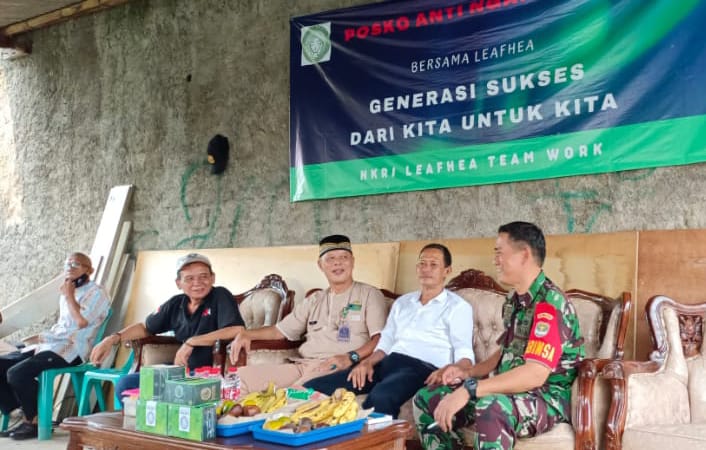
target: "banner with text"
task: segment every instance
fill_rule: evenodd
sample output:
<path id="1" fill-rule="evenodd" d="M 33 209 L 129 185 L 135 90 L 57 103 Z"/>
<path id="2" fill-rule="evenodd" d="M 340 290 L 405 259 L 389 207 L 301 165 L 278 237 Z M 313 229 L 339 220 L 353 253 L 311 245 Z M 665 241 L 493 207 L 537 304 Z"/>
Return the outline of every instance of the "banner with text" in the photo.
<path id="1" fill-rule="evenodd" d="M 706 161 L 706 2 L 695 0 L 624 0 L 608 2 L 600 0 L 481 0 L 471 1 L 409 0 L 378 3 L 291 19 L 290 85 L 290 197 L 294 201 L 443 188 L 599 173 Z"/>

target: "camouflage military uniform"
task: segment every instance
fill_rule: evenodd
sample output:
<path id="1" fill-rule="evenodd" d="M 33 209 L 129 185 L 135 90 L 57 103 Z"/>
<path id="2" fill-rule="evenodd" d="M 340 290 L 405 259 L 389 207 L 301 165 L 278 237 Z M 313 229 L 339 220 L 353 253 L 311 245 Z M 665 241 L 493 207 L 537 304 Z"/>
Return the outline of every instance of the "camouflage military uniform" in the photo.
<path id="1" fill-rule="evenodd" d="M 434 421 L 433 412 L 443 396 L 453 391 L 455 387 L 443 386 L 430 386 L 419 391 L 414 399 L 414 413 L 416 425 L 425 449 L 450 449 L 463 447 L 463 439 L 456 429 L 475 423 L 476 433 L 475 449 L 512 449 L 516 438 L 534 436 L 549 430 L 557 423 L 570 421 L 570 407 L 571 385 L 577 374 L 577 368 L 585 353 L 577 316 L 573 305 L 553 283 L 541 272 L 531 285 L 529 291 L 522 295 L 510 294 L 503 305 L 503 319 L 506 332 L 498 339 L 501 346 L 501 358 L 496 372 L 503 373 L 521 365 L 530 359 L 553 369 L 544 385 L 529 392 L 510 395 L 495 394 L 479 398 L 474 402 L 470 402 L 455 415 L 454 431 L 444 433 L 438 428 L 427 432 L 426 427 Z"/>

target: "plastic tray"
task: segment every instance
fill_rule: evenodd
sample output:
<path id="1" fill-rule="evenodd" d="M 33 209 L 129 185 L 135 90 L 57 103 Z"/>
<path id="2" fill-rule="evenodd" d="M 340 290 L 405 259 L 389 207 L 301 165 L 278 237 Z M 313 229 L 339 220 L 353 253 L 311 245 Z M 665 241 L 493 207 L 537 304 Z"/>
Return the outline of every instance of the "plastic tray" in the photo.
<path id="1" fill-rule="evenodd" d="M 282 432 L 262 429 L 262 424 L 250 426 L 250 428 L 253 433 L 253 437 L 258 440 L 292 446 L 300 446 L 348 434 L 359 432 L 365 424 L 367 419 L 363 418 L 343 424 L 316 429 L 308 432 L 300 433 Z"/>
<path id="2" fill-rule="evenodd" d="M 222 437 L 228 437 L 240 435 L 250 432 L 250 428 L 256 426 L 262 426 L 266 419 L 258 419 L 256 420 L 252 420 L 223 425 L 221 424 L 217 424 L 216 429 L 216 435 Z"/>

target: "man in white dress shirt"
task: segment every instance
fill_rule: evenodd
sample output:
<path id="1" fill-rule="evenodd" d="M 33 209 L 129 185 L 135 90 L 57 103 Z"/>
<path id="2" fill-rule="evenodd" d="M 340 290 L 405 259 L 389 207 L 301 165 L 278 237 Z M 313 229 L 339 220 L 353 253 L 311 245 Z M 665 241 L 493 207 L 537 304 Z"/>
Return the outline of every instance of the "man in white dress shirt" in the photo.
<path id="1" fill-rule="evenodd" d="M 445 279 L 451 272 L 451 254 L 445 246 L 436 243 L 426 245 L 420 253 L 416 267 L 417 276 L 421 289 L 401 296 L 393 304 L 375 351 L 349 370 L 332 374 L 312 380 L 304 385 L 330 395 L 338 387 L 344 387 L 359 394 L 369 393 L 362 407 L 367 408 L 374 407 L 376 411 L 397 417 L 401 406 L 422 387 L 433 372 L 451 365 L 471 366 L 475 360 L 472 344 L 473 314 L 471 306 L 459 296 L 445 289 Z"/>

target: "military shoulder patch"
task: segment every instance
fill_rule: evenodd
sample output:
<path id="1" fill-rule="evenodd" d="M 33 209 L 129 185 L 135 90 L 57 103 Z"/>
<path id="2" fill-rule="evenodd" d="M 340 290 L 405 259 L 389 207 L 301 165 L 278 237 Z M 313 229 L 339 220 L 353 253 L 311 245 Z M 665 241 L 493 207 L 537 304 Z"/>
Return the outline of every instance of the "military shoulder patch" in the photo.
<path id="1" fill-rule="evenodd" d="M 562 346 L 557 314 L 556 308 L 549 303 L 541 302 L 535 306 L 532 330 L 524 355 L 525 360 L 533 360 L 543 364 L 552 369 L 556 368 L 559 362 L 562 352 Z"/>

